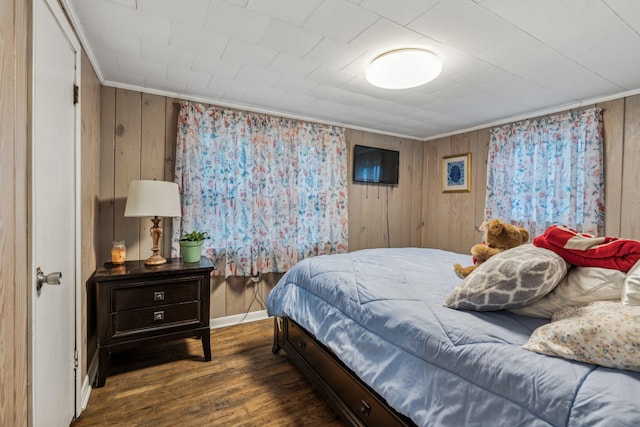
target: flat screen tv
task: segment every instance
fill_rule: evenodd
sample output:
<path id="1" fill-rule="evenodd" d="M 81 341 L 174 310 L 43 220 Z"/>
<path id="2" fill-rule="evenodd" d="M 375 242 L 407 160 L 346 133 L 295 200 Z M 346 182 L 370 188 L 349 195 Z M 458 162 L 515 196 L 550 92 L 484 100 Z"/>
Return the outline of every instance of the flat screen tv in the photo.
<path id="1" fill-rule="evenodd" d="M 391 150 L 355 145 L 354 149 L 353 164 L 353 182 L 368 183 L 387 184 L 394 185 L 398 184 L 399 168 L 399 151 Z"/>

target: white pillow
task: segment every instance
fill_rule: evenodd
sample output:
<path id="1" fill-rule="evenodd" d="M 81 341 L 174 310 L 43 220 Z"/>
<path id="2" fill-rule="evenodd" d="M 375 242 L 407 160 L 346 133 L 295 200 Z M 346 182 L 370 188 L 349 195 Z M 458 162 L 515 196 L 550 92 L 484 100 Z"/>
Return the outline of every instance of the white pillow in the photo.
<path id="1" fill-rule="evenodd" d="M 514 313 L 533 317 L 550 319 L 554 313 L 567 306 L 574 306 L 601 300 L 620 300 L 625 281 L 626 274 L 619 270 L 596 267 L 573 267 L 568 272 L 564 279 L 548 294 L 534 303 L 521 307 L 510 309 Z M 638 283 L 640 283 L 640 269 L 638 275 Z"/>
<path id="2" fill-rule="evenodd" d="M 626 276 L 624 283 L 622 298 L 623 305 L 640 305 L 640 261 L 638 261 L 629 271 Z"/>

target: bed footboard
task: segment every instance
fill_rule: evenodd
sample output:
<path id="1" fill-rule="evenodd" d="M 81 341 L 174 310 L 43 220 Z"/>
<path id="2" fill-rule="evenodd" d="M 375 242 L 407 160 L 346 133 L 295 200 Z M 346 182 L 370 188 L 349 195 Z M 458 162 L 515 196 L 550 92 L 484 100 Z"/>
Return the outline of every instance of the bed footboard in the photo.
<path id="1" fill-rule="evenodd" d="M 275 354 L 283 347 L 289 357 L 330 404 L 342 419 L 353 426 L 411 426 L 415 425 L 410 419 L 398 413 L 392 408 L 374 391 L 363 382 L 336 357 L 330 350 L 320 343 L 309 333 L 290 319 L 283 317 L 274 319 L 274 341 L 272 350 Z"/>

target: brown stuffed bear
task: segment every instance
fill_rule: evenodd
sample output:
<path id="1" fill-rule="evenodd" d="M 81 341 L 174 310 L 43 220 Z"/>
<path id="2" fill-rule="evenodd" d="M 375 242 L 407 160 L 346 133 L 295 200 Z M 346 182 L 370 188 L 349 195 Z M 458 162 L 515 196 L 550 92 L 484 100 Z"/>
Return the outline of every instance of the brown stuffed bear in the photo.
<path id="1" fill-rule="evenodd" d="M 493 219 L 488 222 L 483 222 L 479 229 L 485 232 L 484 243 L 474 245 L 471 249 L 471 254 L 474 260 L 474 266 L 463 267 L 459 264 L 454 264 L 454 269 L 458 276 L 462 278 L 466 277 L 479 265 L 484 262 L 492 256 L 498 253 L 525 243 L 529 240 L 529 233 L 526 229 L 505 223 L 498 219 Z"/>

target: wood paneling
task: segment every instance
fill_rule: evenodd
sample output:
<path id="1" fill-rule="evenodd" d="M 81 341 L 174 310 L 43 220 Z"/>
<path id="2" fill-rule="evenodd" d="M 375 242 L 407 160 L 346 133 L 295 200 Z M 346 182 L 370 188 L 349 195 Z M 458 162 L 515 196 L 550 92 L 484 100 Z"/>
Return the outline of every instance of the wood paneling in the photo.
<path id="1" fill-rule="evenodd" d="M 617 99 L 598 105 L 603 108 L 605 161 L 605 234 L 609 236 L 620 236 L 621 231 L 620 222 L 620 215 L 622 204 L 622 172 L 621 168 L 623 156 L 624 142 L 624 107 L 625 103 L 624 99 Z"/>
<path id="2" fill-rule="evenodd" d="M 426 142 L 423 159 L 423 171 L 425 186 L 423 205 L 423 218 L 425 225 L 422 246 L 467 253 L 472 245 L 481 240 L 481 235 L 476 229 L 482 221 L 484 201 L 484 173 L 488 140 L 483 140 L 485 133 L 475 131 Z M 471 181 L 470 192 L 452 193 L 442 193 L 442 160 L 445 156 L 471 153 L 470 177 Z"/>
<path id="3" fill-rule="evenodd" d="M 124 213 L 129 184 L 133 180 L 141 180 L 142 137 L 141 133 L 142 125 L 142 93 L 117 88 L 116 93 L 115 127 L 114 184 L 115 204 L 114 227 L 114 240 L 119 241 L 124 240 L 127 247 L 127 259 L 148 259 L 147 251 L 141 254 L 140 230 L 141 224 L 141 218 L 124 217 Z"/>
<path id="4" fill-rule="evenodd" d="M 100 153 L 99 184 L 99 213 L 98 218 L 99 234 L 98 265 L 110 260 L 110 251 L 114 237 L 115 199 L 115 137 L 116 89 L 109 87 L 103 86 L 101 91 L 100 126 Z"/>
<path id="5" fill-rule="evenodd" d="M 408 222 L 403 225 L 403 229 L 408 231 L 410 239 L 409 246 L 417 247 L 421 246 L 422 241 L 422 233 L 425 223 L 422 213 L 423 187 L 423 166 L 424 144 L 420 143 L 414 143 L 411 158 L 412 164 L 410 177 L 413 187 L 411 191 L 413 195 L 410 209 L 411 215 L 409 219 L 406 215 L 402 220 Z M 405 203 L 404 208 L 407 209 L 409 208 Z M 406 238 L 405 234 L 402 235 Z"/>
<path id="6" fill-rule="evenodd" d="M 30 119 L 28 97 L 30 93 L 28 79 L 31 64 L 29 59 L 30 25 L 30 8 L 28 2 L 16 1 L 15 16 L 15 55 L 16 67 L 15 82 L 16 86 L 15 119 L 15 186 L 14 200 L 15 206 L 15 222 L 16 238 L 13 252 L 15 269 L 15 275 L 13 283 L 15 287 L 13 306 L 15 320 L 14 325 L 15 338 L 13 352 L 14 362 L 13 379 L 14 383 L 13 396 L 13 407 L 9 406 L 6 419 L 14 418 L 12 424 L 18 426 L 28 424 L 28 372 L 29 338 L 27 313 L 30 309 L 29 277 L 27 273 L 27 254 L 30 250 L 28 243 L 28 184 L 28 147 L 29 135 L 26 129 Z M 3 305 L 9 314 L 12 308 Z M 0 318 L 0 322 L 4 322 L 5 318 Z M 3 196 L 0 200 L 6 200 Z M 4 95 L 4 91 L 0 91 Z"/>
<path id="7" fill-rule="evenodd" d="M 625 98 L 624 131 L 623 160 L 621 169 L 622 173 L 622 197 L 623 203 L 620 215 L 620 235 L 630 238 L 640 239 L 640 217 L 638 213 L 640 210 L 640 167 L 638 166 L 640 162 L 640 95 Z"/>
<path id="8" fill-rule="evenodd" d="M 165 129 L 164 170 L 164 180 L 169 181 L 174 181 L 177 131 L 178 114 L 179 110 L 176 104 L 179 100 L 172 98 L 165 99 Z M 167 255 L 170 253 L 173 227 L 172 221 L 167 219 L 163 228 L 163 236 L 162 247 Z"/>
<path id="9" fill-rule="evenodd" d="M 96 268 L 98 256 L 99 229 L 97 220 L 99 207 L 99 184 L 100 176 L 97 172 L 100 168 L 100 157 L 101 151 L 100 136 L 100 129 L 101 85 L 85 53 L 82 54 L 80 101 L 81 109 L 81 168 L 80 172 L 81 186 L 81 234 L 80 238 L 82 255 L 81 260 L 81 283 L 86 284 Z M 88 342 L 89 338 L 95 338 L 95 329 L 91 330 L 94 324 L 91 319 L 93 311 L 88 308 L 88 296 L 92 292 L 86 286 L 82 286 L 82 334 L 83 340 L 82 345 L 81 378 L 86 375 L 88 364 L 87 356 L 94 353 L 96 346 L 95 340 Z"/>
<path id="10" fill-rule="evenodd" d="M 476 148 L 472 153 L 472 162 L 473 184 L 472 191 L 475 196 L 474 226 L 479 226 L 484 217 L 484 211 L 486 192 L 486 187 L 487 167 L 489 143 L 490 139 L 489 129 L 482 129 L 477 132 Z M 483 237 L 481 232 L 474 227 L 474 237 L 469 244 L 469 248 L 474 244 L 482 241 Z"/>
<path id="11" fill-rule="evenodd" d="M 140 179 L 149 180 L 164 180 L 165 166 L 165 126 L 157 125 L 165 122 L 165 102 L 166 98 L 158 95 L 142 94 L 140 164 Z M 150 232 L 152 226 L 151 217 L 140 218 L 139 241 L 139 260 L 151 257 L 153 244 Z M 172 222 L 172 218 L 163 218 L 162 223 L 166 222 L 168 226 Z M 166 228 L 163 224 L 163 236 Z M 164 253 L 168 254 L 168 248 Z M 161 245 L 164 240 L 160 240 Z"/>
<path id="12" fill-rule="evenodd" d="M 28 424 L 28 391 L 27 376 L 28 362 L 27 329 L 29 290 L 27 274 L 28 249 L 27 242 L 27 212 L 28 137 L 27 130 L 29 121 L 28 104 L 29 51 L 28 46 L 29 33 L 28 2 L 10 0 L 0 3 L 0 184 L 0 290 L 0 425 L 24 426 Z"/>
<path id="13" fill-rule="evenodd" d="M 101 101 L 101 122 L 100 209 L 100 244 L 99 259 L 101 263 L 110 260 L 110 248 L 114 240 L 124 240 L 127 247 L 127 259 L 147 259 L 151 254 L 152 241 L 149 230 L 152 225 L 150 217 L 138 218 L 124 218 L 124 212 L 129 184 L 132 180 L 143 179 L 173 180 L 173 173 L 167 177 L 168 169 L 173 167 L 173 158 L 175 150 L 175 125 L 177 118 L 175 107 L 171 105 L 171 100 L 165 97 L 126 90 L 103 87 Z M 165 218 L 160 222 L 163 229 L 163 238 L 160 242 L 161 254 L 169 256 L 171 232 L 171 218 Z M 167 125 L 169 121 L 173 122 L 172 126 Z"/>
<path id="14" fill-rule="evenodd" d="M 420 246 L 422 222 L 421 214 L 422 210 L 422 157 L 423 143 L 418 141 L 393 137 L 355 130 L 346 129 L 346 137 L 349 149 L 348 168 L 349 251 L 367 248 Z M 353 148 L 356 144 L 400 151 L 399 184 L 394 186 L 353 183 L 352 176 Z"/>

